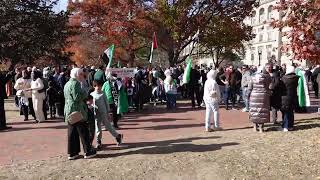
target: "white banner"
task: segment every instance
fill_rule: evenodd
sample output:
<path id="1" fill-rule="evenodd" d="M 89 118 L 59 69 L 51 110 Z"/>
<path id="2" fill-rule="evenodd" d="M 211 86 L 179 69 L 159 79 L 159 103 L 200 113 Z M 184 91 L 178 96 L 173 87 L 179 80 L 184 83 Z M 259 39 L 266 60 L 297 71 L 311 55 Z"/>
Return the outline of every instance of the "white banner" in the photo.
<path id="1" fill-rule="evenodd" d="M 115 74 L 118 76 L 116 77 L 123 78 L 133 78 L 135 75 L 136 69 L 134 68 L 112 68 L 110 69 L 111 73 L 111 74 Z"/>

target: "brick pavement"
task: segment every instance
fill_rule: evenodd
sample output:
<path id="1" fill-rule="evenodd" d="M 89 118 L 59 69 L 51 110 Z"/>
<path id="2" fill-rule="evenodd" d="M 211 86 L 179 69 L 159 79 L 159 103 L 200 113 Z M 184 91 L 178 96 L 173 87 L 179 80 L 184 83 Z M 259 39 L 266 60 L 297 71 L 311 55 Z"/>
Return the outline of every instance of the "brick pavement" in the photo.
<path id="1" fill-rule="evenodd" d="M 23 122 L 21 117 L 8 120 L 9 125 L 14 128 L 5 132 L 0 132 L 0 147 L 1 151 L 0 160 L 0 165 L 9 164 L 27 160 L 40 160 L 61 155 L 66 156 L 66 152 L 67 132 L 65 124 L 60 120 L 50 120 L 44 123 L 38 124 L 31 122 Z M 166 139 L 173 139 L 178 136 L 195 133 L 204 130 L 204 109 L 198 110 L 189 109 L 187 104 L 180 103 L 177 112 L 169 112 L 161 107 L 148 106 L 145 111 L 139 114 L 133 113 L 127 114 L 120 124 L 121 130 L 118 130 L 125 135 L 124 141 L 128 143 L 138 143 L 149 142 Z M 221 126 L 227 130 L 246 128 L 250 127 L 247 114 L 236 110 L 226 111 L 222 108 L 220 112 Z M 103 132 L 103 143 L 109 146 L 113 146 L 115 142 L 107 132 Z M 317 117 L 317 114 L 298 114 L 295 119 L 304 119 Z M 14 112 L 9 112 L 10 116 Z"/>

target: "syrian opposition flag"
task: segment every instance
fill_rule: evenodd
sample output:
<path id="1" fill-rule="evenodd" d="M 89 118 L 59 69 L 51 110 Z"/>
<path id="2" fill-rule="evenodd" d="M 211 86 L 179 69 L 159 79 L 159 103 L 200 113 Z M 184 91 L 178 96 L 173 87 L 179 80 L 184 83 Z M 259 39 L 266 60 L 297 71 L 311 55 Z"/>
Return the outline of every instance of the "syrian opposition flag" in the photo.
<path id="1" fill-rule="evenodd" d="M 111 66 L 112 64 L 113 54 L 114 56 L 115 45 L 113 44 L 107 49 L 106 49 L 101 57 L 104 63 L 107 64 L 107 65 L 108 70 Z"/>
<path id="2" fill-rule="evenodd" d="M 153 57 L 153 53 L 154 49 L 157 49 L 158 48 L 156 35 L 155 31 L 153 35 L 153 40 L 151 48 L 151 52 L 149 62 L 151 65 Z"/>
<path id="3" fill-rule="evenodd" d="M 191 72 L 192 66 L 192 60 L 189 56 L 187 59 L 187 65 L 185 71 L 183 75 L 183 84 L 185 84 L 189 83 L 190 79 Z"/>
<path id="4" fill-rule="evenodd" d="M 302 107 L 309 107 L 310 105 L 310 98 L 307 83 L 307 79 L 304 71 L 297 69 L 296 72 L 296 74 L 300 77 L 298 83 L 298 98 L 299 106 Z"/>

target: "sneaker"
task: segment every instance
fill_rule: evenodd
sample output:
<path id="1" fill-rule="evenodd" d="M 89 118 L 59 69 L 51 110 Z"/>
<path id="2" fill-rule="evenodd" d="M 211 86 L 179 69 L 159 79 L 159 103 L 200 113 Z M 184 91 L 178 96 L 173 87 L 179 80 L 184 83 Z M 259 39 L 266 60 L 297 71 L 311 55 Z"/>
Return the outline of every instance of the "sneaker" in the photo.
<path id="1" fill-rule="evenodd" d="M 100 143 L 99 142 L 96 146 L 97 151 L 98 150 L 101 150 L 102 148 L 102 144 Z"/>
<path id="2" fill-rule="evenodd" d="M 212 130 L 217 131 L 222 131 L 224 129 L 220 127 L 216 127 Z"/>
<path id="3" fill-rule="evenodd" d="M 213 132 L 213 129 L 209 128 L 206 128 L 206 132 Z"/>
<path id="4" fill-rule="evenodd" d="M 70 155 L 69 154 L 68 160 L 74 160 L 79 158 L 80 156 L 81 155 L 77 154 L 72 156 Z"/>
<path id="5" fill-rule="evenodd" d="M 249 110 L 245 108 L 241 110 L 243 111 L 241 112 L 249 112 Z"/>
<path id="6" fill-rule="evenodd" d="M 288 132 L 289 130 L 287 128 L 283 128 L 283 132 Z"/>
<path id="7" fill-rule="evenodd" d="M 288 128 L 289 131 L 293 131 L 295 129 L 293 128 Z"/>
<path id="8" fill-rule="evenodd" d="M 120 146 L 122 143 L 123 139 L 123 135 L 121 134 L 119 134 L 117 138 L 116 136 L 117 145 Z"/>
<path id="9" fill-rule="evenodd" d="M 97 154 L 96 150 L 91 150 L 90 152 L 86 153 L 84 157 L 85 159 L 89 159 L 95 157 Z"/>

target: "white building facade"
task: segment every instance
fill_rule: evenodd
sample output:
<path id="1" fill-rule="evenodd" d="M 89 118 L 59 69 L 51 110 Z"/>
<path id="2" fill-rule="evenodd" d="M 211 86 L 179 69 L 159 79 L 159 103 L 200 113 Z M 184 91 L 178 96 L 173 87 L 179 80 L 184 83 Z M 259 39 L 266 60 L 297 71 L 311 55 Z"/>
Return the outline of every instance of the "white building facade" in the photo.
<path id="1" fill-rule="evenodd" d="M 253 29 L 253 33 L 257 36 L 246 44 L 246 49 L 244 58 L 243 63 L 249 65 L 264 65 L 269 62 L 280 65 L 283 64 L 292 64 L 292 54 L 285 52 L 281 48 L 283 44 L 287 44 L 288 40 L 286 36 L 283 35 L 283 32 L 289 31 L 289 28 L 284 28 L 281 30 L 272 27 L 271 22 L 274 20 L 279 20 L 286 17 L 284 12 L 280 12 L 274 8 L 280 0 L 260 0 L 259 7 L 255 8 L 252 14 L 252 17 L 248 17 L 246 20 L 246 24 L 252 25 Z M 299 62 L 301 64 L 306 66 L 305 62 Z"/>

